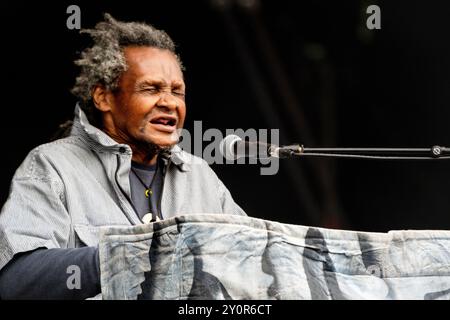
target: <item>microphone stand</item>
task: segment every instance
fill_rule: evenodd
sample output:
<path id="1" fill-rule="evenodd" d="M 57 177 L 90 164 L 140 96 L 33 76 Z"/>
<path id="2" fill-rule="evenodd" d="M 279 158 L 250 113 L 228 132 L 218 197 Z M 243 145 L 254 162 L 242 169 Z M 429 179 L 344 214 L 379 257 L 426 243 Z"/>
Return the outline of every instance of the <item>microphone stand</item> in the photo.
<path id="1" fill-rule="evenodd" d="M 308 148 L 298 144 L 278 147 L 269 147 L 269 154 L 274 157 L 284 158 L 312 156 L 317 157 L 333 157 L 346 158 L 369 159 L 394 160 L 441 160 L 450 159 L 450 148 L 435 145 L 430 148 Z"/>

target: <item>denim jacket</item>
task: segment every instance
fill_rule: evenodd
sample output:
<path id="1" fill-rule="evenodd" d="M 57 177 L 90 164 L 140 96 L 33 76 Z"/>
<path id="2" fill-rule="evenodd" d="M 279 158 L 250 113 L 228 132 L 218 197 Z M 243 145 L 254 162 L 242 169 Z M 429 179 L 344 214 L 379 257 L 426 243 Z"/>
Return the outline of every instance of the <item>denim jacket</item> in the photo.
<path id="1" fill-rule="evenodd" d="M 9 196 L 0 213 L 0 269 L 4 267 L 15 254 L 32 250 L 40 247 L 51 248 L 71 248 L 83 246 L 97 246 L 99 241 L 99 231 L 101 227 L 122 226 L 130 226 L 142 224 L 131 203 L 129 175 L 132 155 L 132 149 L 127 144 L 119 144 L 102 131 L 90 124 L 78 104 L 75 109 L 74 125 L 69 137 L 38 146 L 29 153 L 14 175 L 11 185 Z M 209 213 L 246 215 L 244 211 L 234 202 L 228 190 L 204 160 L 185 152 L 178 146 L 174 146 L 165 160 L 165 174 L 161 200 L 161 210 L 165 218 L 183 214 Z"/>

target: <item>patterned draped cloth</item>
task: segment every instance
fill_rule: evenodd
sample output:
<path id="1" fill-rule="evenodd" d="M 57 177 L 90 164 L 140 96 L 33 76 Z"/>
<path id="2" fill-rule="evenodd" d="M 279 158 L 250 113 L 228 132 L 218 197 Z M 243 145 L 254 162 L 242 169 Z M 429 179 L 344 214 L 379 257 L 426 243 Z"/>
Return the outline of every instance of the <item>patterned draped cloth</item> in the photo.
<path id="1" fill-rule="evenodd" d="M 101 233 L 100 250 L 102 299 L 361 299 L 450 299 L 450 231 L 391 231 L 387 233 L 373 233 L 327 229 L 287 224 L 236 215 L 201 214 L 180 216 L 146 225 L 104 228 Z"/>

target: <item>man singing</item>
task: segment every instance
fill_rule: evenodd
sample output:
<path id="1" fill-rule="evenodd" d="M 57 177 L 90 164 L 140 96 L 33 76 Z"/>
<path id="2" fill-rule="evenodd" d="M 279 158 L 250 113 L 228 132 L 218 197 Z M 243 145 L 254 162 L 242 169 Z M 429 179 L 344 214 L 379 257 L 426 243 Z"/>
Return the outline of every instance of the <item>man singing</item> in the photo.
<path id="1" fill-rule="evenodd" d="M 82 31 L 92 36 L 94 42 L 92 47 L 85 49 L 76 64 L 82 68 L 72 91 L 79 100 L 69 136 L 38 147 L 31 151 L 14 175 L 8 199 L 0 214 L 0 299 L 84 299 L 98 295 L 101 290 L 98 252 L 99 228 L 103 226 L 130 226 L 169 218 L 181 214 L 210 213 L 245 215 L 244 211 L 234 202 L 228 190 L 204 161 L 184 152 L 177 144 L 186 113 L 183 67 L 172 40 L 166 33 L 147 24 L 118 22 L 105 13 L 105 21 L 97 24 L 95 29 Z M 80 269 L 81 281 L 79 288 L 68 288 L 68 266 L 76 266 Z"/>

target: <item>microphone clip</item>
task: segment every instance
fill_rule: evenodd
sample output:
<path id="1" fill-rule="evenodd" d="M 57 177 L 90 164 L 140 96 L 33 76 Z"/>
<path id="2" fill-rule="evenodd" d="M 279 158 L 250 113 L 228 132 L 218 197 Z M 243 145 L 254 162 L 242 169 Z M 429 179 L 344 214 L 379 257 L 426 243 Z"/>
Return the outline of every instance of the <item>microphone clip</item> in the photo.
<path id="1" fill-rule="evenodd" d="M 271 145 L 269 148 L 269 152 L 270 156 L 278 158 L 288 158 L 292 157 L 297 156 L 303 153 L 304 149 L 303 145 L 295 144 L 294 145 L 280 146 Z"/>

